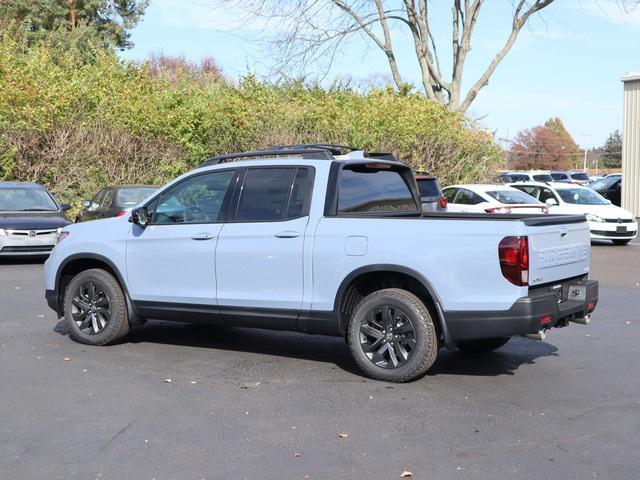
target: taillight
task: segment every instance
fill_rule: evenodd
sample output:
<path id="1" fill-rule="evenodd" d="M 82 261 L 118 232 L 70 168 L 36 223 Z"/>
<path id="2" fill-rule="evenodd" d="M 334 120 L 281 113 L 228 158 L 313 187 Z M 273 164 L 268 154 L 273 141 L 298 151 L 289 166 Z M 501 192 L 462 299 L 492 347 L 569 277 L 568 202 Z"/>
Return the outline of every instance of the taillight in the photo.
<path id="1" fill-rule="evenodd" d="M 485 212 L 490 213 L 512 213 L 512 209 L 508 207 L 491 207 L 493 208 L 489 208 L 485 209 Z"/>
<path id="2" fill-rule="evenodd" d="M 503 276 L 513 284 L 519 286 L 527 286 L 529 274 L 528 270 L 529 266 L 528 237 L 524 236 L 520 237 L 510 236 L 502 239 L 499 245 L 499 257 L 500 265 Z"/>
<path id="3" fill-rule="evenodd" d="M 448 204 L 448 200 L 445 196 L 441 196 L 439 200 L 439 208 L 443 209 L 447 208 Z"/>
<path id="4" fill-rule="evenodd" d="M 127 211 L 120 211 L 114 216 L 119 217 L 123 216 L 127 214 Z"/>

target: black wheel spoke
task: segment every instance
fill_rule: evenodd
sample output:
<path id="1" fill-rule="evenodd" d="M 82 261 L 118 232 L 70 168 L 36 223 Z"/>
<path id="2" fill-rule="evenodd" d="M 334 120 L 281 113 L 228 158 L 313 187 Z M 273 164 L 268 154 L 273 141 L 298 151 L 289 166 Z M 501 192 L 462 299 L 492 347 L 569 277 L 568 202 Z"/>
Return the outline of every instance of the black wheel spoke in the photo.
<path id="1" fill-rule="evenodd" d="M 361 332 L 370 337 L 372 337 L 376 339 L 381 339 L 384 335 L 381 331 L 374 327 L 370 325 L 362 325 L 361 328 Z"/>
<path id="2" fill-rule="evenodd" d="M 90 301 L 93 302 L 97 299 L 96 294 L 96 287 L 94 283 L 92 282 L 91 281 L 88 285 L 88 296 Z"/>
<path id="3" fill-rule="evenodd" d="M 400 335 L 410 333 L 414 332 L 413 331 L 413 326 L 409 323 L 408 322 L 401 325 L 394 330 L 396 334 Z"/>
<path id="4" fill-rule="evenodd" d="M 81 298 L 80 297 L 76 297 L 72 299 L 72 304 L 82 310 L 87 310 L 90 308 L 90 304 Z"/>
<path id="5" fill-rule="evenodd" d="M 98 307 L 103 307 L 108 306 L 109 302 L 105 295 L 95 301 L 95 306 Z"/>

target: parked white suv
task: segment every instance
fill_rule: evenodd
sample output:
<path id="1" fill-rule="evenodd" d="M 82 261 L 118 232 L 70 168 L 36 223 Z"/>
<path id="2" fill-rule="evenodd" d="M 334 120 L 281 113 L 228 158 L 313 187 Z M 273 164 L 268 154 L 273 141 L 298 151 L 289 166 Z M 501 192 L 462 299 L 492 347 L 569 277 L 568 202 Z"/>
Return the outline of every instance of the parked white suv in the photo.
<path id="1" fill-rule="evenodd" d="M 434 364 L 440 346 L 486 352 L 501 347 L 514 335 L 532 335 L 539 340 L 549 328 L 587 322 L 598 301 L 598 282 L 589 279 L 589 232 L 584 216 L 508 215 L 422 213 L 417 185 L 410 168 L 388 155 L 367 155 L 360 151 L 346 153 L 329 146 L 301 147 L 219 156 L 166 185 L 132 211 L 131 215 L 68 226 L 45 266 L 47 300 L 59 316 L 65 316 L 72 339 L 88 344 L 105 345 L 126 336 L 130 325 L 153 319 L 260 327 L 346 337 L 354 360 L 369 377 L 390 381 L 409 381 L 422 375 Z"/>

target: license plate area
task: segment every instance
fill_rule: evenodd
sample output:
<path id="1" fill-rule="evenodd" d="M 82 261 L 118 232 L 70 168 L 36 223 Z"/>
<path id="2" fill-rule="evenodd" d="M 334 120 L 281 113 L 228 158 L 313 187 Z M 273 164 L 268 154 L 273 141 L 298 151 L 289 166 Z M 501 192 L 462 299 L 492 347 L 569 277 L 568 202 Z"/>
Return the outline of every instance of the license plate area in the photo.
<path id="1" fill-rule="evenodd" d="M 627 227 L 625 226 L 617 226 L 616 231 L 618 233 L 623 233 L 627 232 Z"/>
<path id="2" fill-rule="evenodd" d="M 586 285 L 569 285 L 567 291 L 567 295 L 566 300 L 575 301 L 586 301 Z"/>

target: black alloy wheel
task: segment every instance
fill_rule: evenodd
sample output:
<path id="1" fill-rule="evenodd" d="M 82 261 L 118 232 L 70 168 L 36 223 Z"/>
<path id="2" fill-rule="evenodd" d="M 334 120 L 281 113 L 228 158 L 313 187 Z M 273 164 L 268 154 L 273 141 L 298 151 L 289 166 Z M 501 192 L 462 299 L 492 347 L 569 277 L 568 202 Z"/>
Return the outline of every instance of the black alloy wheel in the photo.
<path id="1" fill-rule="evenodd" d="M 384 305 L 374 308 L 369 311 L 360 327 L 360 341 L 362 349 L 369 360 L 376 366 L 387 369 L 397 368 L 407 363 L 410 359 L 415 348 L 416 340 L 416 333 L 412 322 L 408 315 L 399 308 L 392 305 Z"/>
<path id="2" fill-rule="evenodd" d="M 73 294 L 72 301 L 72 314 L 73 320 L 81 332 L 88 335 L 96 335 L 104 331 L 111 319 L 111 302 L 109 297 L 104 288 L 94 281 L 89 280 L 84 283 L 78 285 Z"/>

